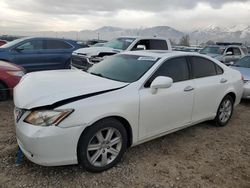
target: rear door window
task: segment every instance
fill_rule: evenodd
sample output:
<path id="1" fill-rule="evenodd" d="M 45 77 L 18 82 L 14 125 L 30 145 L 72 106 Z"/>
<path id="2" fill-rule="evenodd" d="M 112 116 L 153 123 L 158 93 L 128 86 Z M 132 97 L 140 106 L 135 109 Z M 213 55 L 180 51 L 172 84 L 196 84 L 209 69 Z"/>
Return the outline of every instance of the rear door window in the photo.
<path id="1" fill-rule="evenodd" d="M 45 48 L 48 49 L 68 49 L 72 48 L 72 46 L 66 42 L 61 40 L 45 40 Z"/>
<path id="2" fill-rule="evenodd" d="M 150 49 L 153 50 L 168 50 L 168 46 L 166 41 L 164 40 L 149 40 L 150 42 Z"/>
<path id="3" fill-rule="evenodd" d="M 190 60 L 192 69 L 193 77 L 196 78 L 201 78 L 211 76 L 217 75 L 216 66 L 215 68 L 215 63 L 205 58 L 201 57 L 197 57 L 193 56 L 195 57 L 190 57 Z"/>

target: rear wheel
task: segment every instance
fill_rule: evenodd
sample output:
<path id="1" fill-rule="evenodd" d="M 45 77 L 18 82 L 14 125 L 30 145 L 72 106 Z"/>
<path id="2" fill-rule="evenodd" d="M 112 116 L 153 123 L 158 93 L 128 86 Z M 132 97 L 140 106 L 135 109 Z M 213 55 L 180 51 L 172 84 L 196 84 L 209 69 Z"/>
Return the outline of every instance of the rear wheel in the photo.
<path id="1" fill-rule="evenodd" d="M 127 141 L 127 136 L 126 131 L 123 125 L 119 121 L 115 119 L 110 118 L 99 121 L 90 127 L 81 135 L 78 146 L 78 160 L 86 170 L 93 172 L 100 172 L 108 169 L 112 167 L 118 163 L 126 149 Z"/>
<path id="2" fill-rule="evenodd" d="M 1 83 L 0 84 L 0 101 L 4 101 L 8 99 L 8 91 L 5 85 Z"/>
<path id="3" fill-rule="evenodd" d="M 234 101 L 232 97 L 228 95 L 227 96 L 223 98 L 222 102 L 221 102 L 219 107 L 217 111 L 217 115 L 214 121 L 215 121 L 217 127 L 218 126 L 226 126 L 231 118 L 231 117 L 233 113 L 234 105 Z"/>

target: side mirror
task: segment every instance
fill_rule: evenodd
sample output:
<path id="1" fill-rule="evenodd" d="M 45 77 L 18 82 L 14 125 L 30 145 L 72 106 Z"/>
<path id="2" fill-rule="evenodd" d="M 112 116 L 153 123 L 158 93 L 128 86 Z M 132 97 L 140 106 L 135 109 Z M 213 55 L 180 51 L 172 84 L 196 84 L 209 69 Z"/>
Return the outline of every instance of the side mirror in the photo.
<path id="1" fill-rule="evenodd" d="M 230 64 L 228 65 L 234 65 L 234 62 L 232 61 L 228 63 Z"/>
<path id="2" fill-rule="evenodd" d="M 20 47 L 18 47 L 14 49 L 16 52 L 20 52 L 24 50 L 24 48 Z"/>
<path id="3" fill-rule="evenodd" d="M 145 45 L 137 45 L 136 50 L 146 50 L 146 49 Z"/>
<path id="4" fill-rule="evenodd" d="M 151 90 L 152 95 L 153 94 L 156 94 L 158 89 L 161 88 L 167 88 L 171 87 L 173 83 L 173 79 L 169 77 L 161 76 L 157 76 L 159 77 L 156 77 L 153 81 L 150 86 Z"/>
<path id="5" fill-rule="evenodd" d="M 232 55 L 234 54 L 230 51 L 228 52 L 226 52 L 227 57 L 228 56 Z"/>

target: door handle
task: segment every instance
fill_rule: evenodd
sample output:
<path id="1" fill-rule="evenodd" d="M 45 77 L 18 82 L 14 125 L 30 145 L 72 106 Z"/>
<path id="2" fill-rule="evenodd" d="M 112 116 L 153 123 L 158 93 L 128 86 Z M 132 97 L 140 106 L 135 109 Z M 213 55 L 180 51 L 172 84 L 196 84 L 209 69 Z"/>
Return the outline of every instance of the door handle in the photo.
<path id="1" fill-rule="evenodd" d="M 188 92 L 193 90 L 195 89 L 191 86 L 187 86 L 184 90 L 186 92 Z"/>
<path id="2" fill-rule="evenodd" d="M 220 81 L 220 83 L 226 83 L 228 80 L 224 78 L 223 77 Z"/>

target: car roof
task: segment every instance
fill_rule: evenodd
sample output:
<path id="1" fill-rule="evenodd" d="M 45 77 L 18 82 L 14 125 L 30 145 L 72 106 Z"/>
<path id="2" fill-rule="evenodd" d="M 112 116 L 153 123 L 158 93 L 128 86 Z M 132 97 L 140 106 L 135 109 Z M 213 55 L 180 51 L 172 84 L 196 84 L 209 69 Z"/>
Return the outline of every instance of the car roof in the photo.
<path id="1" fill-rule="evenodd" d="M 75 41 L 71 39 L 58 38 L 52 37 L 21 37 L 23 38 L 19 38 L 24 40 L 31 39 L 42 39 L 44 40 L 49 39 L 58 40 L 71 41 Z"/>
<path id="2" fill-rule="evenodd" d="M 144 56 L 148 56 L 160 58 L 166 58 L 176 56 L 181 56 L 188 55 L 188 56 L 192 55 L 199 56 L 204 56 L 202 55 L 201 55 L 196 52 L 187 52 L 175 51 L 159 50 L 144 50 L 140 51 L 130 51 L 122 52 L 121 54 L 131 55 Z"/>
<path id="3" fill-rule="evenodd" d="M 224 48 L 233 47 L 237 47 L 241 48 L 244 46 L 240 45 L 218 45 L 214 44 L 216 45 L 208 45 L 204 47 L 217 47 Z"/>
<path id="4" fill-rule="evenodd" d="M 132 38 L 140 40 L 141 39 L 155 39 L 158 40 L 156 39 L 160 40 L 158 39 L 163 40 L 167 40 L 167 38 L 160 37 L 154 36 L 123 36 L 119 37 L 116 38 Z"/>

